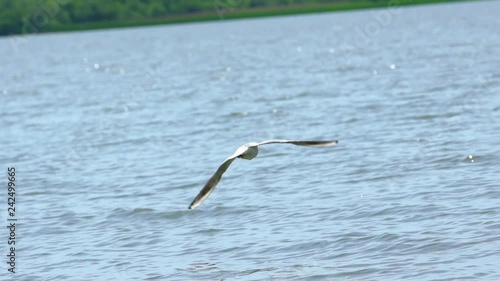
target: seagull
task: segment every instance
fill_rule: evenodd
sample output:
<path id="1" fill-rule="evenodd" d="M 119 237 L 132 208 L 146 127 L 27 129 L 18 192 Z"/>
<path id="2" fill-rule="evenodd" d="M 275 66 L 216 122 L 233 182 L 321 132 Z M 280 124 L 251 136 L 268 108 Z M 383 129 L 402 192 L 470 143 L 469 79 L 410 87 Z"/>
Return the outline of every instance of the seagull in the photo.
<path id="1" fill-rule="evenodd" d="M 250 160 L 256 157 L 258 153 L 258 146 L 263 145 L 276 143 L 297 145 L 301 146 L 322 147 L 335 146 L 338 142 L 338 140 L 327 140 L 329 141 L 321 140 L 311 141 L 289 140 L 273 139 L 271 140 L 267 140 L 260 142 L 252 142 L 245 144 L 240 147 L 229 157 L 221 164 L 213 176 L 208 181 L 191 203 L 188 209 L 193 209 L 200 205 L 213 191 L 223 175 L 234 160 L 238 158 Z"/>

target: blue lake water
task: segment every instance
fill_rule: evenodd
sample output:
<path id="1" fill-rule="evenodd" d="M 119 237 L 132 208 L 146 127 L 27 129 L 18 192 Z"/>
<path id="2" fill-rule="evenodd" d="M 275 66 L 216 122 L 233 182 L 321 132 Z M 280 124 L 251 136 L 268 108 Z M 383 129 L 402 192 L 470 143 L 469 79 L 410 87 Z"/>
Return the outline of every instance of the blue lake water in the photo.
<path id="1" fill-rule="evenodd" d="M 0 38 L 0 85 L 1 169 L 16 167 L 17 274 L 7 272 L 7 228 L 2 227 L 1 280 L 500 280 L 500 64 L 499 1 L 435 5 L 151 27 Z M 221 162 L 244 143 L 272 138 L 305 139 L 340 139 L 338 146 L 322 149 L 277 144 L 261 147 L 258 157 L 250 161 L 236 159 L 210 197 L 195 211 L 186 208 Z M 7 226 L 6 187 L 1 196 L 0 220 Z M 6 171 L 1 181 L 6 186 Z"/>

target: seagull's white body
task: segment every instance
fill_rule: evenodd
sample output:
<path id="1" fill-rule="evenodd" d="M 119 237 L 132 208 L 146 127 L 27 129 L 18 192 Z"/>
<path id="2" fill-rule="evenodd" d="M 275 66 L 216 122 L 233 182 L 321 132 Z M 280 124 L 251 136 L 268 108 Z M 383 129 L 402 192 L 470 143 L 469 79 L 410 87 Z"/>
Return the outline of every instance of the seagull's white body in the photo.
<path id="1" fill-rule="evenodd" d="M 208 181 L 199 193 L 192 202 L 189 207 L 189 209 L 193 209 L 200 205 L 210 194 L 215 188 L 224 173 L 230 165 L 236 158 L 240 158 L 248 160 L 255 158 L 258 154 L 258 146 L 261 145 L 276 143 L 285 143 L 303 146 L 322 147 L 332 146 L 337 144 L 339 142 L 337 140 L 327 141 L 308 141 L 286 140 L 274 139 L 272 140 L 268 140 L 257 143 L 258 142 L 253 142 L 245 144 L 240 147 L 229 157 L 223 162 L 212 177 Z"/>

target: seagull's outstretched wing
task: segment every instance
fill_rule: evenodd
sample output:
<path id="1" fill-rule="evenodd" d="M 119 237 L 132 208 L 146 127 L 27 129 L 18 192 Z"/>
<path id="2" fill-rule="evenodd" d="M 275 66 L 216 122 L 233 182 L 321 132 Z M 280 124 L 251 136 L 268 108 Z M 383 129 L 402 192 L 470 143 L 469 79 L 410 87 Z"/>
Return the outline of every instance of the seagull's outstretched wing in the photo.
<path id="1" fill-rule="evenodd" d="M 215 173 L 208 181 L 192 202 L 189 207 L 189 209 L 193 209 L 200 205 L 211 193 L 215 188 L 224 173 L 235 159 L 246 151 L 247 147 L 243 146 L 238 148 L 235 153 L 226 159 L 219 167 Z"/>
<path id="2" fill-rule="evenodd" d="M 337 140 L 321 141 L 310 141 L 288 140 L 272 139 L 274 140 L 269 140 L 263 141 L 259 143 L 251 143 L 244 145 L 237 149 L 235 153 L 226 159 L 220 166 L 212 177 L 208 181 L 199 193 L 192 202 L 189 207 L 189 209 L 193 209 L 200 205 L 213 191 L 223 175 L 234 160 L 238 157 L 245 153 L 251 147 L 268 144 L 277 143 L 286 143 L 303 146 L 323 147 L 336 145 L 338 142 Z"/>
<path id="3" fill-rule="evenodd" d="M 271 139 L 273 140 L 268 140 L 258 143 L 258 145 L 262 145 L 276 143 L 285 143 L 297 145 L 302 146 L 303 146 L 324 147 L 337 145 L 338 141 L 339 140 L 317 141 L 307 141 L 295 140 L 291 140 Z"/>

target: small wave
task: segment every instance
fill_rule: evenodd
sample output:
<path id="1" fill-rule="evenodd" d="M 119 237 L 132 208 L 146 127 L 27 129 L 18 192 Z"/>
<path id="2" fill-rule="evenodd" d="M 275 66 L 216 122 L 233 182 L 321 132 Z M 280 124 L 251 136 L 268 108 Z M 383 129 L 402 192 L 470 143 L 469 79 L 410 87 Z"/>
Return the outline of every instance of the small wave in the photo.
<path id="1" fill-rule="evenodd" d="M 131 215 L 135 214 L 144 213 L 149 213 L 154 211 L 154 209 L 148 208 L 137 208 L 133 209 L 130 213 Z"/>
<path id="2" fill-rule="evenodd" d="M 250 113 L 248 111 L 245 111 L 241 112 L 232 112 L 231 111 L 230 116 L 237 117 L 246 116 Z"/>

